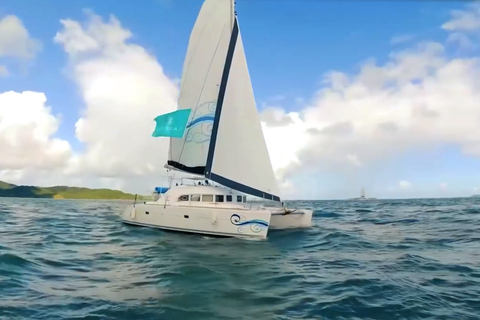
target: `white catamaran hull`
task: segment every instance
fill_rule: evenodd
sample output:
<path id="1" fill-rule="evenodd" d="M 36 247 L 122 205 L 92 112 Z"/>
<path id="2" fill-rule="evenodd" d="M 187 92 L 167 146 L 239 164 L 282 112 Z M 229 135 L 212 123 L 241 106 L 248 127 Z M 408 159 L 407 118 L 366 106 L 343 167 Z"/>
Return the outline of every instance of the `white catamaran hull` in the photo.
<path id="1" fill-rule="evenodd" d="M 234 237 L 259 238 L 263 239 L 267 237 L 268 229 L 270 225 L 271 212 L 264 210 L 255 211 L 251 210 L 230 210 L 210 208 L 173 206 L 156 204 L 137 204 L 134 206 L 128 206 L 124 212 L 122 219 L 124 223 L 142 226 L 146 226 L 175 231 L 195 233 L 211 235 Z"/>
<path id="2" fill-rule="evenodd" d="M 122 219 L 124 223 L 170 230 L 175 231 L 234 237 L 251 238 L 266 238 L 269 229 L 274 230 L 296 228 L 308 228 L 312 226 L 312 210 L 299 209 L 291 211 L 284 209 L 260 206 L 256 208 L 249 207 L 241 203 L 210 202 L 176 201 L 166 201 L 166 195 L 159 200 L 151 202 L 136 203 L 127 207 L 123 212 Z M 167 192 L 169 198 L 177 199 L 181 195 L 186 198 L 193 199 L 192 194 L 197 194 L 201 200 L 213 193 L 224 198 L 231 196 L 233 200 L 238 197 L 226 192 L 224 188 L 200 186 L 183 186 L 175 187 Z M 238 195 L 239 200 L 243 201 L 243 197 Z"/>
<path id="3" fill-rule="evenodd" d="M 299 228 L 308 228 L 312 226 L 312 214 L 313 214 L 312 210 L 303 210 L 292 213 L 272 213 L 270 221 L 270 229 L 274 229 L 278 230 L 282 229 Z"/>

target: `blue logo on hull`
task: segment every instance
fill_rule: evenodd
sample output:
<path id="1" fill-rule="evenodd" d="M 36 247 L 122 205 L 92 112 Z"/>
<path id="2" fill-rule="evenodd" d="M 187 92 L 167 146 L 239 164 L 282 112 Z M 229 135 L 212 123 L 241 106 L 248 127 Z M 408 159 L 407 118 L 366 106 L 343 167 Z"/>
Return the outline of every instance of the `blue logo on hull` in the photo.
<path id="1" fill-rule="evenodd" d="M 245 220 L 245 217 L 237 214 L 233 214 L 230 219 L 231 223 L 239 227 L 237 230 L 239 233 L 243 233 L 244 230 L 243 227 L 248 225 L 249 226 L 251 231 L 255 233 L 259 233 L 260 232 L 266 228 L 268 228 L 269 224 L 265 221 L 260 219 Z"/>

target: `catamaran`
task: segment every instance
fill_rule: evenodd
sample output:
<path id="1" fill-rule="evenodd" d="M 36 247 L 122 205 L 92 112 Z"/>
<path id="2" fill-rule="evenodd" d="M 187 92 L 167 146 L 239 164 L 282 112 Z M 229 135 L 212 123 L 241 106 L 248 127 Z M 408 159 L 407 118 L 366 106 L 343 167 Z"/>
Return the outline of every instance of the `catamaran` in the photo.
<path id="1" fill-rule="evenodd" d="M 171 178 L 169 187 L 157 187 L 154 200 L 131 204 L 125 210 L 121 219 L 126 223 L 169 230 L 230 237 L 267 238 L 269 229 L 303 228 L 312 226 L 312 210 L 300 209 L 288 209 L 281 201 L 278 187 L 263 134 L 254 96 L 235 7 L 234 0 L 205 0 L 201 8 L 190 36 L 182 74 L 177 111 L 155 117 L 156 125 L 152 137 L 169 137 L 170 141 L 167 164 L 167 170 L 191 175 L 190 183 L 181 182 L 174 185 Z M 272 205 L 247 203 L 247 195 L 272 203 Z"/>
<path id="2" fill-rule="evenodd" d="M 375 198 L 367 198 L 365 195 L 365 189 L 366 188 L 362 187 L 361 192 L 361 196 L 358 198 L 353 198 L 350 200 L 357 200 L 361 201 L 370 200 L 378 200 Z"/>

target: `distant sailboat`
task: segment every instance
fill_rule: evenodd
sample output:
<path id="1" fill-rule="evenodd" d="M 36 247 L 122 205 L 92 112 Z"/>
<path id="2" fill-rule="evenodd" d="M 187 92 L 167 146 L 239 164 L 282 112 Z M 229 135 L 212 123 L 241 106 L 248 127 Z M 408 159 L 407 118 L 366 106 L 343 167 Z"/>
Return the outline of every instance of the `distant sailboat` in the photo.
<path id="1" fill-rule="evenodd" d="M 362 187 L 361 192 L 361 196 L 358 198 L 353 198 L 349 200 L 356 200 L 360 201 L 369 200 L 376 200 L 376 198 L 367 198 L 365 195 L 365 189 L 366 188 Z"/>
<path id="2" fill-rule="evenodd" d="M 185 59 L 177 111 L 157 116 L 154 137 L 169 137 L 170 143 L 166 168 L 194 175 L 190 184 L 172 185 L 156 189 L 154 201 L 133 204 L 124 211 L 122 219 L 124 223 L 187 232 L 236 237 L 266 238 L 269 229 L 277 229 L 310 227 L 313 211 L 301 209 L 289 210 L 283 206 L 277 208 L 264 206 L 254 208 L 246 202 L 245 194 L 281 204 L 278 187 L 270 160 L 257 110 L 238 22 L 234 9 L 234 0 L 205 0 L 192 31 Z"/>

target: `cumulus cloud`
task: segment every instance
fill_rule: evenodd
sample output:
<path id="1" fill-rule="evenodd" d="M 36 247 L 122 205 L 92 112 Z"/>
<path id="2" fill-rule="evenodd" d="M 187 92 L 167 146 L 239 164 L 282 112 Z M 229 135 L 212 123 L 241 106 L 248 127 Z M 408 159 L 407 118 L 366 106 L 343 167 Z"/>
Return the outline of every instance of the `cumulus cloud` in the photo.
<path id="1" fill-rule="evenodd" d="M 399 184 L 400 188 L 405 190 L 410 188 L 411 187 L 411 183 L 405 180 L 403 180 L 399 182 Z"/>
<path id="2" fill-rule="evenodd" d="M 266 125 L 270 127 L 281 126 L 287 126 L 294 123 L 293 116 L 294 118 L 294 114 L 286 114 L 284 110 L 282 108 L 278 107 L 264 107 L 264 109 L 261 115 L 261 121 L 263 121 Z"/>
<path id="3" fill-rule="evenodd" d="M 51 110 L 46 104 L 46 96 L 42 93 L 28 91 L 20 93 L 10 91 L 0 94 L 0 170 L 14 170 L 31 168 L 36 169 L 58 169 L 64 167 L 67 163 L 71 155 L 71 150 L 68 142 L 52 136 L 57 130 L 60 122 L 59 118 L 51 114 Z"/>
<path id="4" fill-rule="evenodd" d="M 469 36 L 463 33 L 459 32 L 454 32 L 449 35 L 447 39 L 447 42 L 455 45 L 458 45 L 460 49 L 473 49 L 477 47 L 478 46 L 475 42 L 471 40 Z"/>
<path id="5" fill-rule="evenodd" d="M 480 29 L 480 3 L 476 2 L 466 5 L 465 10 L 453 10 L 451 13 L 451 20 L 444 23 L 441 27 L 446 30 L 453 31 L 474 31 Z"/>
<path id="6" fill-rule="evenodd" d="M 273 168 L 276 172 L 277 179 L 282 182 L 286 190 L 292 187 L 291 182 L 286 181 L 286 176 L 287 170 L 295 167 L 300 164 L 297 154 L 300 149 L 308 147 L 307 142 L 307 134 L 304 129 L 304 125 L 299 114 L 295 112 L 287 113 L 279 107 L 267 107 L 261 115 L 262 126 L 269 153 Z"/>
<path id="7" fill-rule="evenodd" d="M 61 173 L 67 168 L 72 155 L 70 145 L 67 141 L 54 137 L 61 120 L 59 115 L 54 115 L 48 103 L 45 93 L 29 91 L 20 92 L 8 91 L 0 94 L 0 180 L 30 184 L 36 181 L 43 185 L 54 176 L 58 177 L 58 182 L 65 177 Z M 0 63 L 2 58 L 10 58 L 9 62 L 14 61 L 25 61 L 33 59 L 42 48 L 40 41 L 32 38 L 20 19 L 14 15 L 9 15 L 0 19 Z M 6 65 L 0 65 L 0 77 L 6 77 L 11 73 Z M 38 178 L 45 178 L 40 182 Z"/>
<path id="8" fill-rule="evenodd" d="M 61 20 L 62 30 L 56 34 L 54 41 L 63 47 L 69 58 L 69 69 L 72 79 L 78 86 L 85 104 L 81 117 L 76 124 L 76 138 L 85 145 L 85 152 L 76 156 L 72 163 L 72 173 L 92 173 L 100 177 L 146 177 L 163 171 L 168 151 L 168 139 L 155 139 L 150 136 L 155 126 L 153 119 L 158 115 L 176 109 L 179 82 L 169 78 L 165 75 L 162 67 L 153 55 L 140 46 L 129 42 L 132 35 L 130 31 L 124 28 L 114 16 L 107 21 L 87 11 L 87 21 L 83 23 L 69 19 Z"/>
<path id="9" fill-rule="evenodd" d="M 466 5 L 464 10 L 453 10 L 451 13 L 451 19 L 443 24 L 441 27 L 445 30 L 450 32 L 447 39 L 447 43 L 459 46 L 459 49 L 465 49 L 469 50 L 478 48 L 480 38 L 480 34 L 478 32 L 480 29 L 480 3 L 476 2 Z"/>
<path id="10" fill-rule="evenodd" d="M 0 56 L 10 56 L 24 58 L 33 58 L 41 48 L 41 45 L 39 41 L 31 38 L 27 30 L 20 19 L 14 15 L 8 15 L 0 20 Z"/>
<path id="11" fill-rule="evenodd" d="M 334 70 L 325 76 L 323 86 L 312 97 L 305 108 L 298 113 L 298 125 L 294 127 L 288 126 L 282 127 L 291 134 L 304 139 L 300 147 L 295 140 L 291 145 L 283 144 L 282 148 L 296 150 L 295 165 L 289 164 L 282 169 L 283 176 L 288 178 L 302 171 L 335 172 L 341 175 L 351 175 L 357 168 L 381 164 L 409 151 L 429 150 L 448 145 L 457 145 L 465 155 L 480 157 L 480 62 L 479 57 L 452 58 L 447 55 L 444 44 L 436 42 L 421 42 L 406 50 L 392 52 L 388 61 L 380 66 L 372 59 L 363 64 L 357 74 L 348 74 Z M 274 149 L 275 135 L 271 135 L 267 143 Z M 275 130 L 279 136 L 283 128 L 279 126 Z M 281 114 L 281 110 L 276 109 L 277 114 Z"/>
<path id="12" fill-rule="evenodd" d="M 280 106 L 284 99 L 270 99 L 276 106 L 267 106 L 260 115 L 272 163 L 283 192 L 295 197 L 292 177 L 297 174 L 323 171 L 340 175 L 348 175 L 390 160 L 408 151 L 430 149 L 448 145 L 458 145 L 465 154 L 480 157 L 480 59 L 475 57 L 451 58 L 446 54 L 445 43 L 433 42 L 420 42 L 408 49 L 392 52 L 385 64 L 379 64 L 373 59 L 367 60 L 354 75 L 335 70 L 325 74 L 322 86 L 309 98 L 298 99 L 304 107 L 296 112 L 287 112 Z M 131 191 L 144 190 L 159 182 L 158 175 L 162 173 L 168 150 L 168 139 L 155 139 L 150 136 L 154 126 L 153 117 L 175 109 L 178 93 L 178 81 L 166 76 L 161 65 L 151 53 L 131 41 L 132 34 L 112 15 L 107 21 L 89 12 L 85 23 L 69 19 L 61 20 L 62 27 L 53 40 L 64 49 L 69 58 L 68 73 L 78 87 L 85 105 L 76 126 L 76 137 L 84 146 L 84 151 L 69 158 L 66 144 L 51 138 L 56 129 L 52 121 L 39 141 L 43 143 L 51 162 L 66 167 L 65 172 L 84 184 L 86 176 L 96 183 Z M 453 32 L 473 30 L 475 25 L 455 13 L 451 20 L 442 26 L 452 37 L 447 43 L 453 44 Z M 2 173 L 18 179 L 31 175 L 31 171 L 19 172 L 10 164 L 11 169 Z M 411 188 L 411 183 L 403 180 L 397 185 L 404 189 Z M 476 14 L 477 7 L 469 6 L 467 15 Z M 41 105 L 47 110 L 43 99 Z"/>

